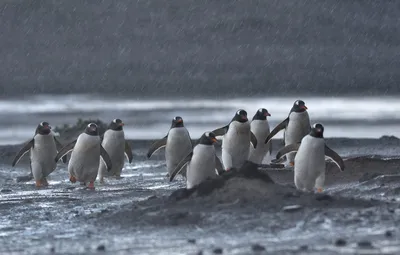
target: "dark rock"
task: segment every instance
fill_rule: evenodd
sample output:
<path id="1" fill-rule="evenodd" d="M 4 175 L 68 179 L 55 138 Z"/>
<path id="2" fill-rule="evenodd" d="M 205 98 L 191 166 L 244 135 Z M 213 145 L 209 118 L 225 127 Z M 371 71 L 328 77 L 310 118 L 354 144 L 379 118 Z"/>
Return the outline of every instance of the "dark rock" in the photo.
<path id="1" fill-rule="evenodd" d="M 9 193 L 13 191 L 10 189 L 1 189 L 0 192 L 3 193 Z"/>
<path id="2" fill-rule="evenodd" d="M 105 245 L 100 245 L 97 247 L 97 251 L 105 251 Z"/>
<path id="3" fill-rule="evenodd" d="M 50 248 L 50 253 L 55 253 L 55 248 L 53 247 Z"/>
<path id="4" fill-rule="evenodd" d="M 200 196 L 205 196 L 211 194 L 214 190 L 222 188 L 225 185 L 226 181 L 234 177 L 249 179 L 259 179 L 267 183 L 274 183 L 267 173 L 262 171 L 258 169 L 258 165 L 253 163 L 247 160 L 240 169 L 233 169 L 224 172 L 220 175 L 214 178 L 206 180 L 191 189 L 187 189 L 185 188 L 176 190 L 168 197 L 172 200 L 179 200 L 187 198 L 193 195 Z"/>
<path id="5" fill-rule="evenodd" d="M 203 251 L 201 250 L 199 251 L 198 251 L 196 255 L 203 255 Z"/>
<path id="6" fill-rule="evenodd" d="M 340 238 L 336 240 L 335 243 L 336 246 L 345 246 L 347 244 L 346 240 Z"/>
<path id="7" fill-rule="evenodd" d="M 299 210 L 303 208 L 301 205 L 289 205 L 291 206 L 286 206 L 281 209 L 285 212 L 294 212 Z"/>
<path id="8" fill-rule="evenodd" d="M 176 190 L 170 195 L 169 199 L 174 200 L 179 200 L 187 198 L 196 190 L 194 189 L 189 189 L 184 188 Z"/>
<path id="9" fill-rule="evenodd" d="M 332 201 L 334 200 L 332 196 L 325 194 L 316 194 L 315 200 L 316 199 L 318 201 Z"/>
<path id="10" fill-rule="evenodd" d="M 214 254 L 222 254 L 223 253 L 223 249 L 221 248 L 215 248 L 213 251 Z"/>
<path id="11" fill-rule="evenodd" d="M 265 247 L 261 245 L 257 244 L 253 244 L 255 245 L 252 245 L 252 250 L 256 252 L 259 251 L 264 251 L 265 249 Z"/>
<path id="12" fill-rule="evenodd" d="M 365 241 L 361 241 L 357 243 L 360 248 L 372 248 L 373 246 L 371 242 L 369 241 L 363 240 Z"/>
<path id="13" fill-rule="evenodd" d="M 393 236 L 393 232 L 389 230 L 388 229 L 385 233 L 385 236 L 388 237 L 392 237 Z"/>
<path id="14" fill-rule="evenodd" d="M 158 197 L 155 195 L 153 195 L 149 197 L 148 197 L 147 201 L 148 200 L 156 199 Z"/>
<path id="15" fill-rule="evenodd" d="M 308 250 L 308 246 L 306 245 L 302 245 L 298 248 L 303 251 Z"/>
<path id="16" fill-rule="evenodd" d="M 285 198 L 300 197 L 300 194 L 296 192 L 288 192 L 284 194 L 283 197 Z"/>
<path id="17" fill-rule="evenodd" d="M 188 239 L 188 241 L 187 239 L 188 243 L 196 244 L 194 243 L 196 243 L 196 239 Z"/>

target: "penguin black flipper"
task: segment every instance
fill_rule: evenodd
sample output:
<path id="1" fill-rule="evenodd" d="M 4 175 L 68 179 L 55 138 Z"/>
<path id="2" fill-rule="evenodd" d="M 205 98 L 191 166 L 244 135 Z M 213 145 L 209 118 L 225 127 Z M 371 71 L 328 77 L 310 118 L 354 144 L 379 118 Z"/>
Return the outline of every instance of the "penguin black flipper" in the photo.
<path id="1" fill-rule="evenodd" d="M 54 138 L 56 145 L 57 151 L 60 151 L 63 147 L 61 143 L 60 143 L 56 137 L 54 137 Z M 64 155 L 62 158 L 63 163 L 66 163 L 67 161 L 67 155 Z"/>
<path id="2" fill-rule="evenodd" d="M 223 165 L 221 161 L 218 157 L 219 156 L 215 155 L 215 167 L 218 173 L 218 175 L 224 174 L 222 173 L 225 171 Z"/>
<path id="3" fill-rule="evenodd" d="M 193 154 L 193 152 L 191 152 L 182 160 L 181 160 L 171 174 L 169 179 L 170 181 L 171 182 L 178 173 L 183 169 L 185 165 L 189 163 L 192 158 Z"/>
<path id="4" fill-rule="evenodd" d="M 127 157 L 129 161 L 129 163 L 132 163 L 133 157 L 133 153 L 131 147 L 128 142 L 128 141 L 125 140 L 125 154 Z"/>
<path id="5" fill-rule="evenodd" d="M 55 158 L 55 162 L 58 162 L 61 157 L 62 157 L 71 151 L 72 151 L 77 141 L 77 139 L 73 141 L 66 145 L 61 149 L 58 152 Z"/>
<path id="6" fill-rule="evenodd" d="M 165 137 L 159 140 L 152 144 L 148 151 L 147 156 L 148 159 L 157 151 L 160 149 L 165 147 L 167 142 L 168 135 L 165 136 Z"/>
<path id="7" fill-rule="evenodd" d="M 276 155 L 276 159 L 278 159 L 285 155 L 286 154 L 291 152 L 298 151 L 299 148 L 301 143 L 298 143 L 294 144 L 290 144 L 286 146 L 280 150 L 278 152 Z"/>
<path id="8" fill-rule="evenodd" d="M 287 118 L 275 127 L 267 137 L 265 141 L 266 144 L 273 136 L 274 136 L 280 131 L 286 128 L 289 121 L 289 117 Z"/>
<path id="9" fill-rule="evenodd" d="M 107 169 L 109 172 L 112 168 L 112 164 L 110 156 L 108 154 L 102 145 L 100 145 L 100 155 L 107 167 Z"/>
<path id="10" fill-rule="evenodd" d="M 272 153 L 272 148 L 273 150 L 272 146 L 272 142 L 270 142 L 268 146 L 268 150 L 271 155 Z"/>
<path id="11" fill-rule="evenodd" d="M 33 139 L 27 142 L 20 150 L 15 157 L 12 163 L 12 167 L 14 167 L 27 152 L 32 148 L 34 148 L 34 137 Z"/>
<path id="12" fill-rule="evenodd" d="M 250 131 L 251 135 L 251 142 L 253 145 L 254 149 L 256 149 L 257 145 L 257 139 L 253 132 Z"/>
<path id="13" fill-rule="evenodd" d="M 229 125 L 227 125 L 225 126 L 214 130 L 211 132 L 215 134 L 215 136 L 222 136 L 226 134 L 229 128 Z"/>
<path id="14" fill-rule="evenodd" d="M 340 169 L 340 171 L 344 171 L 345 167 L 343 159 L 334 151 L 331 149 L 326 145 L 325 146 L 325 155 L 333 160 L 337 165 Z"/>

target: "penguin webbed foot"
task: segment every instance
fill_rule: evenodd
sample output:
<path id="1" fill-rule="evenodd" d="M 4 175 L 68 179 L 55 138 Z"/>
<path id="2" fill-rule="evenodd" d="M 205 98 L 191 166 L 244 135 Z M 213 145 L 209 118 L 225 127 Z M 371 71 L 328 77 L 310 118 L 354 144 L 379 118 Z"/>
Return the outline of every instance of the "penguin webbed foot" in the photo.
<path id="1" fill-rule="evenodd" d="M 93 190 L 95 189 L 94 182 L 95 181 L 90 181 L 88 187 L 86 188 Z"/>
<path id="2" fill-rule="evenodd" d="M 76 183 L 77 181 L 76 177 L 72 176 L 70 176 L 69 179 L 71 183 Z"/>

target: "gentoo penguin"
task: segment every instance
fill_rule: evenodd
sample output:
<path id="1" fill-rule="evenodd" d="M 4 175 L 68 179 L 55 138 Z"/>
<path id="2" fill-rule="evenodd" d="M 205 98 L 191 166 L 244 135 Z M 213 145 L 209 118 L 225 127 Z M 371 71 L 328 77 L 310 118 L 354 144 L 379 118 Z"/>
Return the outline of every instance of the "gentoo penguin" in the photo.
<path id="1" fill-rule="evenodd" d="M 257 146 L 257 141 L 256 137 L 250 129 L 250 124 L 247 117 L 247 111 L 240 109 L 236 113 L 229 124 L 225 126 L 212 131 L 216 136 L 223 136 L 222 147 L 222 159 L 225 171 L 231 170 L 229 169 L 234 168 L 240 168 L 245 161 L 249 159 L 249 151 L 250 141 L 255 149 Z"/>
<path id="2" fill-rule="evenodd" d="M 250 124 L 251 130 L 254 134 L 258 142 L 259 141 L 265 141 L 270 132 L 270 127 L 266 116 L 271 116 L 267 109 L 261 107 L 255 114 Z M 263 160 L 267 153 L 271 154 L 272 150 L 272 142 L 270 141 L 267 143 L 259 143 L 256 149 L 250 146 L 250 150 L 249 161 L 250 161 L 256 164 L 261 164 Z"/>
<path id="3" fill-rule="evenodd" d="M 185 128 L 183 120 L 180 116 L 176 116 L 172 121 L 171 127 L 168 133 L 165 137 L 158 141 L 152 144 L 148 151 L 147 156 L 149 158 L 157 151 L 165 146 L 165 154 L 166 162 L 167 166 L 168 176 L 170 176 L 172 172 L 176 167 L 182 158 L 189 154 L 188 153 L 192 152 L 193 145 L 188 130 Z M 186 176 L 186 169 L 182 169 L 180 173 L 182 176 Z"/>
<path id="4" fill-rule="evenodd" d="M 173 171 L 170 176 L 170 181 L 172 181 L 176 175 L 187 165 L 186 182 L 187 180 L 187 189 L 190 189 L 207 179 L 215 177 L 217 175 L 217 171 L 220 175 L 223 171 L 223 167 L 221 162 L 217 156 L 215 149 L 213 144 L 218 141 L 217 140 L 214 133 L 210 132 L 207 132 L 202 135 L 191 153 L 190 153 L 183 159 L 180 162 Z"/>
<path id="5" fill-rule="evenodd" d="M 24 145 L 22 149 L 18 152 L 13 161 L 12 166 L 14 167 L 27 152 L 30 151 L 30 167 L 31 171 L 28 176 L 22 176 L 17 178 L 17 182 L 24 181 L 29 181 L 34 179 L 37 187 L 46 186 L 48 185 L 47 176 L 55 170 L 56 166 L 56 162 L 54 162 L 54 158 L 56 155 L 58 150 L 62 148 L 61 144 L 56 138 L 51 130 L 51 125 L 47 122 L 41 122 L 36 128 L 34 137 Z M 62 159 L 65 164 L 67 159 L 65 155 Z"/>
<path id="6" fill-rule="evenodd" d="M 288 117 L 274 128 L 265 140 L 265 143 L 268 143 L 272 137 L 276 135 L 281 130 L 285 129 L 284 134 L 284 146 L 288 145 L 298 143 L 302 141 L 300 140 L 310 132 L 311 126 L 309 116 L 307 110 L 308 109 L 305 104 L 303 100 L 296 100 L 293 105 Z M 287 154 L 287 162 L 293 167 L 294 161 L 295 152 Z"/>
<path id="7" fill-rule="evenodd" d="M 56 163 L 62 155 L 63 156 L 72 150 L 71 158 L 68 165 L 68 169 L 70 177 L 69 178 L 72 183 L 79 181 L 85 185 L 89 182 L 88 188 L 94 189 L 94 181 L 96 180 L 99 168 L 100 156 L 107 166 L 108 171 L 112 169 L 112 163 L 110 157 L 101 144 L 97 125 L 94 123 L 89 123 L 82 134 L 79 135 L 77 139 L 68 144 L 59 151 L 55 158 Z"/>
<path id="8" fill-rule="evenodd" d="M 119 178 L 121 174 L 121 171 L 124 165 L 125 154 L 131 164 L 133 157 L 131 148 L 129 144 L 125 139 L 124 132 L 123 128 L 124 124 L 121 119 L 115 119 L 109 124 L 108 128 L 102 136 L 102 145 L 110 157 L 112 164 L 112 169 L 108 172 L 106 168 L 106 165 L 101 162 L 100 163 L 98 175 L 99 175 L 100 183 L 104 183 L 104 176 L 115 176 Z"/>
<path id="9" fill-rule="evenodd" d="M 341 157 L 334 151 L 327 146 L 323 136 L 324 128 L 322 124 L 316 123 L 318 124 L 314 124 L 309 134 L 304 137 L 301 141 L 302 142 L 288 145 L 282 149 L 277 153 L 276 158 L 280 158 L 285 154 L 295 151 L 297 151 L 294 161 L 295 161 L 294 168 L 294 182 L 297 188 L 297 189 L 305 191 L 312 191 L 315 186 L 318 192 L 321 192 L 323 188 L 325 180 L 325 170 L 326 166 L 325 161 L 325 156 L 329 157 L 337 164 L 341 171 L 344 171 L 345 166 Z"/>

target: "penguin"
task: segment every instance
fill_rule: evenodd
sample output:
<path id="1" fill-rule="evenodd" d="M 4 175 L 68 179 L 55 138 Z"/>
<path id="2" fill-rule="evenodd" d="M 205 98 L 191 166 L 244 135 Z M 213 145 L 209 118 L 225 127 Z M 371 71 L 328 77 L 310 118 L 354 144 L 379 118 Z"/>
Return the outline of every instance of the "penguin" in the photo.
<path id="1" fill-rule="evenodd" d="M 106 165 L 109 172 L 112 168 L 112 163 L 108 154 L 101 144 L 100 138 L 97 125 L 94 123 L 89 123 L 82 134 L 80 134 L 77 139 L 68 144 L 61 149 L 55 157 L 55 161 L 58 162 L 59 158 L 65 155 L 72 150 L 71 158 L 68 165 L 69 179 L 73 184 L 78 181 L 85 185 L 89 182 L 88 189 L 94 189 L 94 182 L 97 177 L 100 160 L 100 156 Z"/>
<path id="2" fill-rule="evenodd" d="M 215 134 L 211 132 L 205 132 L 194 147 L 192 152 L 191 152 L 183 159 L 179 163 L 172 172 L 170 176 L 170 181 L 172 181 L 177 174 L 187 165 L 186 179 L 187 189 L 190 189 L 207 179 L 216 177 L 217 173 L 222 174 L 224 170 L 221 162 L 219 158 L 217 157 L 214 145 L 217 141 Z"/>
<path id="3" fill-rule="evenodd" d="M 106 165 L 101 162 L 100 163 L 98 174 L 100 183 L 104 183 L 104 176 L 116 176 L 116 178 L 120 178 L 122 167 L 123 169 L 125 156 L 126 155 L 130 164 L 133 160 L 133 156 L 131 148 L 129 144 L 125 139 L 124 132 L 123 128 L 124 124 L 121 119 L 114 119 L 109 125 L 107 130 L 105 132 L 101 137 L 102 141 L 102 145 L 110 157 L 112 162 L 112 169 L 108 172 L 106 168 Z"/>
<path id="4" fill-rule="evenodd" d="M 281 130 L 285 129 L 284 134 L 284 146 L 301 142 L 302 138 L 310 132 L 311 128 L 310 120 L 307 107 L 304 101 L 300 100 L 296 100 L 293 105 L 291 109 L 288 117 L 274 128 L 265 140 L 265 144 L 269 142 L 272 138 L 274 136 Z M 295 152 L 291 152 L 286 156 L 288 164 L 292 166 L 294 165 L 294 160 Z"/>
<path id="5" fill-rule="evenodd" d="M 322 192 L 325 180 L 325 173 L 326 167 L 325 160 L 325 156 L 331 158 L 342 172 L 345 168 L 343 160 L 338 154 L 326 145 L 323 134 L 324 128 L 322 124 L 316 122 L 313 126 L 309 134 L 304 137 L 301 142 L 288 145 L 281 149 L 276 156 L 277 159 L 290 152 L 297 151 L 294 161 L 294 182 L 297 189 L 308 192 L 312 192 L 314 187 L 316 188 L 318 192 Z"/>
<path id="6" fill-rule="evenodd" d="M 255 114 L 250 124 L 250 129 L 256 137 L 257 141 L 264 141 L 270 133 L 270 127 L 266 116 L 271 116 L 267 109 L 261 107 Z M 259 143 L 256 149 L 250 146 L 250 150 L 249 161 L 250 161 L 256 164 L 261 164 L 267 153 L 271 154 L 272 150 L 272 142 L 270 141 L 267 143 Z"/>
<path id="7" fill-rule="evenodd" d="M 258 147 L 257 146 L 257 139 L 253 132 L 250 129 L 250 124 L 247 117 L 247 113 L 244 109 L 239 109 L 234 116 L 229 124 L 223 127 L 216 129 L 211 132 L 218 136 L 223 136 L 222 145 L 222 160 L 225 170 L 228 171 L 232 168 L 240 168 L 245 161 L 249 159 L 249 146 L 251 142 L 254 148 Z"/>
<path id="8" fill-rule="evenodd" d="M 47 177 L 55 170 L 56 166 L 56 162 L 54 162 L 54 158 L 58 152 L 62 147 L 61 143 L 57 139 L 52 131 L 49 123 L 44 121 L 38 124 L 36 128 L 34 137 L 24 145 L 16 155 L 12 163 L 13 168 L 27 152 L 30 152 L 30 175 L 17 177 L 17 182 L 28 181 L 34 179 L 36 187 L 48 186 Z M 62 159 L 63 162 L 66 163 L 67 159 L 65 155 Z"/>
<path id="9" fill-rule="evenodd" d="M 169 131 L 165 137 L 157 141 L 151 145 L 149 149 L 147 154 L 147 158 L 150 159 L 153 154 L 160 149 L 165 147 L 165 155 L 168 173 L 167 176 L 171 176 L 171 174 L 178 164 L 182 158 L 192 151 L 193 146 L 191 138 L 188 131 L 184 125 L 183 119 L 179 115 L 173 118 L 171 126 Z M 181 175 L 185 177 L 186 175 L 186 169 L 182 169 L 180 172 Z"/>

